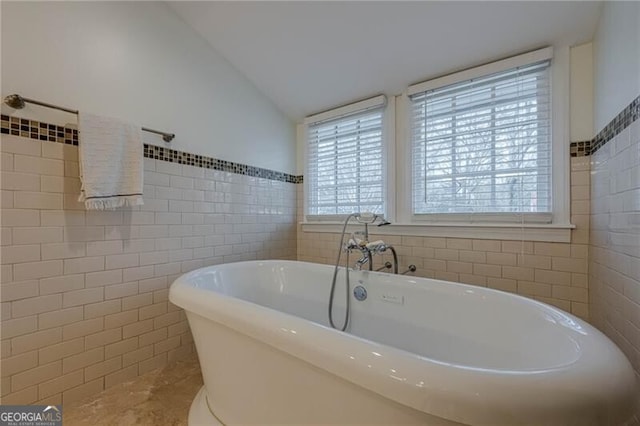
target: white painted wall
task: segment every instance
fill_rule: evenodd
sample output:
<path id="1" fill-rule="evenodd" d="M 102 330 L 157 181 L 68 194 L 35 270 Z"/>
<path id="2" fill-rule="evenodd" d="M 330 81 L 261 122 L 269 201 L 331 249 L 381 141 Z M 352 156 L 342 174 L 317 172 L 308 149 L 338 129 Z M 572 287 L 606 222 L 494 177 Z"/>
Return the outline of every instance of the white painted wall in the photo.
<path id="1" fill-rule="evenodd" d="M 130 120 L 152 128 L 177 133 L 170 148 L 291 173 L 296 171 L 295 144 L 295 126 L 276 106 L 188 26 L 163 2 L 2 2 L 2 97 L 13 93 L 56 104 Z M 45 108 L 32 106 L 17 112 L 3 105 L 2 113 L 65 124 L 77 122 L 75 116 L 53 112 Z M 164 145 L 159 137 L 145 134 L 145 142 Z"/>
<path id="2" fill-rule="evenodd" d="M 572 47 L 570 53 L 570 141 L 582 141 L 589 140 L 594 136 L 593 121 L 593 47 L 592 43 L 586 43 L 581 45 Z"/>
<path id="3" fill-rule="evenodd" d="M 312 114 L 382 93 L 393 94 L 401 93 L 408 85 L 552 44 L 570 46 L 590 41 L 597 24 L 601 6 L 600 1 L 509 1 L 487 2 L 463 1 L 372 1 L 290 1 L 286 2 L 260 1 L 181 1 L 169 1 L 170 6 L 296 121 Z"/>
<path id="4" fill-rule="evenodd" d="M 635 98 L 640 94 L 640 2 L 605 2 L 594 41 L 594 75 L 595 79 L 594 90 L 595 98 L 594 117 L 595 131 L 598 132 Z"/>

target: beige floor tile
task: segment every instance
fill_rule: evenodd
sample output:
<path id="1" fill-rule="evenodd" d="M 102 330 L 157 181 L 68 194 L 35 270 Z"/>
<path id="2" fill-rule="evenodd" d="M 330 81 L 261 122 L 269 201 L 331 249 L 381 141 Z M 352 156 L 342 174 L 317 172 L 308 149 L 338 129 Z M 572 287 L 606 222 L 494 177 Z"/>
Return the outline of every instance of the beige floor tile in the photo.
<path id="1" fill-rule="evenodd" d="M 202 385 L 202 379 L 198 362 L 195 355 L 187 360 L 173 363 L 163 368 L 152 371 L 133 380 L 121 383 L 88 398 L 64 405 L 63 413 L 65 426 L 90 425 L 94 426 L 111 425 L 125 426 L 130 425 L 147 425 L 186 426 L 189 408 L 195 395 Z"/>

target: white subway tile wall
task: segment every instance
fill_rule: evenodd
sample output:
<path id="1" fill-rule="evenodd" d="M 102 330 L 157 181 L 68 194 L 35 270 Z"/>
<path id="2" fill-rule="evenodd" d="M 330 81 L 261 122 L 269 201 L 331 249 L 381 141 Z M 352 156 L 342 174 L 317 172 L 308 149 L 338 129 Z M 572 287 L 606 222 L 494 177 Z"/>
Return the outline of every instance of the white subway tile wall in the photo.
<path id="1" fill-rule="evenodd" d="M 635 368 L 636 374 L 640 373 L 640 120 L 636 120 L 614 138 L 602 146 L 591 158 L 592 164 L 591 173 L 591 232 L 589 262 L 589 273 L 590 297 L 592 322 L 613 340 L 625 353 Z"/>
<path id="2" fill-rule="evenodd" d="M 371 232 L 371 239 L 382 239 L 386 242 L 394 245 L 398 253 L 401 272 L 411 264 L 416 265 L 417 269 L 414 275 L 482 286 L 515 293 L 551 304 L 586 320 L 589 316 L 587 279 L 589 228 L 589 204 L 590 168 L 589 157 L 571 157 L 571 222 L 577 226 L 571 233 L 571 243 L 549 243 L 528 241 L 482 240 L 455 238 L 416 237 L 395 235 L 377 235 Z M 340 237 L 337 233 L 304 232 L 299 226 L 297 235 L 298 241 L 298 260 L 328 264 L 334 264 Z M 298 189 L 298 221 L 304 219 L 302 185 Z M 391 260 L 391 255 L 375 256 L 374 269 Z"/>
<path id="3" fill-rule="evenodd" d="M 84 206 L 76 201 L 79 189 L 77 147 L 54 142 L 43 142 L 2 134 L 1 153 L 2 224 L 1 339 L 1 403 L 6 404 L 65 403 L 130 379 L 193 352 L 194 346 L 184 312 L 168 302 L 168 287 L 182 273 L 204 266 L 253 259 L 296 259 L 296 184 L 145 158 L 144 206 L 114 211 L 85 211 Z"/>

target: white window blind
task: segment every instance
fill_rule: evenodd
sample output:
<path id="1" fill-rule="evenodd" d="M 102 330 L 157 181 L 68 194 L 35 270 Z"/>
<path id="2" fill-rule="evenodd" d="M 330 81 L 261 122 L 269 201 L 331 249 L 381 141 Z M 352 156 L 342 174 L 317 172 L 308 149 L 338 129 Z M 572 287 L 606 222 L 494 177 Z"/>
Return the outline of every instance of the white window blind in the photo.
<path id="1" fill-rule="evenodd" d="M 527 216 L 533 220 L 550 221 L 552 208 L 551 189 L 551 123 L 550 60 L 535 63 L 429 90 L 411 95 L 413 214 L 438 216 L 446 214 L 455 220 L 455 215 L 467 218 L 469 214 L 502 216 L 517 213 L 520 218 Z"/>
<path id="2" fill-rule="evenodd" d="M 307 216 L 325 216 L 342 215 L 360 211 L 384 213 L 384 190 L 383 121 L 383 106 L 362 110 L 335 118 L 308 124 L 307 171 L 305 178 L 307 182 Z"/>

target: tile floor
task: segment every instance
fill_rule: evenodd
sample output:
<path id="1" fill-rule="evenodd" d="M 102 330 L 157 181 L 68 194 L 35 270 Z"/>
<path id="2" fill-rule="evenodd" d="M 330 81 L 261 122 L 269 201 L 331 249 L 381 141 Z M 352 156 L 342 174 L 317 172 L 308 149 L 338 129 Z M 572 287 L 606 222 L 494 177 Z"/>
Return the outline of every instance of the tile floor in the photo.
<path id="1" fill-rule="evenodd" d="M 187 425 L 188 412 L 193 398 L 202 385 L 202 379 L 199 365 L 195 353 L 193 358 L 173 363 L 161 369 L 155 370 L 139 377 L 132 381 L 121 383 L 87 399 L 68 404 L 63 407 L 63 422 L 65 426 L 88 425 L 94 426 L 113 425 L 123 426 L 132 425 L 147 425 L 178 426 Z"/>

